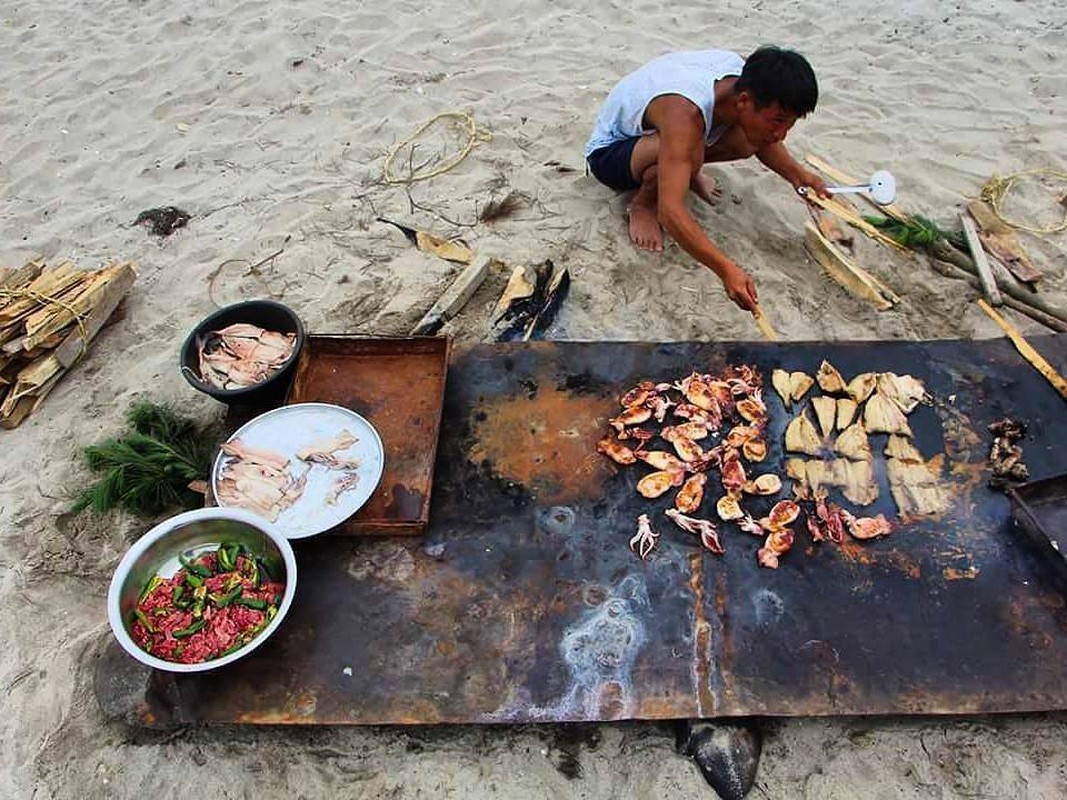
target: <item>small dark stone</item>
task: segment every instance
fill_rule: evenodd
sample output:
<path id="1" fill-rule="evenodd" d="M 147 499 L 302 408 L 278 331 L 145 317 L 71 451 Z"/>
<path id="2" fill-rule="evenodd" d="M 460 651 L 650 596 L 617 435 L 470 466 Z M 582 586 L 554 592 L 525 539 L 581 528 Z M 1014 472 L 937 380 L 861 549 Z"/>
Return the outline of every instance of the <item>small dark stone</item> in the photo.
<path id="1" fill-rule="evenodd" d="M 693 758 L 708 783 L 723 800 L 742 800 L 754 785 L 762 744 L 761 731 L 753 723 L 737 722 L 709 722 L 688 720 L 681 723 L 676 743 L 680 752 Z"/>
<path id="2" fill-rule="evenodd" d="M 305 62 L 305 58 L 296 58 L 298 59 L 293 59 L 290 63 L 291 68 L 297 68 L 301 66 Z"/>

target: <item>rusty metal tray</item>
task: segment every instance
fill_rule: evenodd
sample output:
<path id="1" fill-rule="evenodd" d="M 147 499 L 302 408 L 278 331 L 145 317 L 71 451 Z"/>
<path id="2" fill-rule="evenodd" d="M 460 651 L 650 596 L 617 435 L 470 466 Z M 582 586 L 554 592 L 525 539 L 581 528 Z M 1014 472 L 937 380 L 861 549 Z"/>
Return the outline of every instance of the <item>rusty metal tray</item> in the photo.
<path id="1" fill-rule="evenodd" d="M 1060 588 L 1067 591 L 1067 473 L 1009 488 L 1008 493 L 1012 503 L 1016 529 L 1021 531 L 1042 557 L 1052 577 L 1059 582 Z"/>
<path id="2" fill-rule="evenodd" d="M 308 336 L 286 403 L 323 402 L 339 405 L 361 414 L 378 430 L 385 447 L 385 468 L 378 489 L 358 513 L 329 533 L 343 535 L 421 535 L 428 523 L 435 462 L 452 339 L 445 337 L 371 338 L 344 336 L 314 335 Z"/>

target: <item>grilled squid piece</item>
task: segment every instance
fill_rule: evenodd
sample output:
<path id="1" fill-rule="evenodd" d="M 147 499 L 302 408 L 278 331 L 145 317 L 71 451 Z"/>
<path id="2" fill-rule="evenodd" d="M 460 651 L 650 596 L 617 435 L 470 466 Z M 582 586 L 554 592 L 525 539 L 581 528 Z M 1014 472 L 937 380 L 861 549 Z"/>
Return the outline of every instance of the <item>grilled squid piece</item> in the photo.
<path id="1" fill-rule="evenodd" d="M 622 465 L 628 465 L 636 462 L 635 454 L 627 447 L 610 438 L 604 438 L 598 442 L 597 447 L 598 452 L 607 456 L 615 462 Z"/>
<path id="2" fill-rule="evenodd" d="M 701 504 L 707 477 L 705 473 L 696 473 L 686 480 L 676 496 L 674 504 L 677 510 L 687 514 L 695 512 Z"/>
<path id="3" fill-rule="evenodd" d="M 668 509 L 665 513 L 678 527 L 687 532 L 699 536 L 702 545 L 712 553 L 721 554 L 725 552 L 719 538 L 716 526 L 711 521 L 686 516 L 675 509 Z"/>

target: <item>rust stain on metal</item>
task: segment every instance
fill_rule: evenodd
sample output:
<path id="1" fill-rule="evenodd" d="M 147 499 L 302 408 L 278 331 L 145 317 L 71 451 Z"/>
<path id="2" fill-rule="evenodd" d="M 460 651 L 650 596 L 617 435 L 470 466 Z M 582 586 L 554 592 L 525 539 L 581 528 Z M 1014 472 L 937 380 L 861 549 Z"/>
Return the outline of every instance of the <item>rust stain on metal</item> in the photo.
<path id="1" fill-rule="evenodd" d="M 693 596 L 695 662 L 694 666 L 699 716 L 711 715 L 715 709 L 714 697 L 710 687 L 711 627 L 706 617 L 706 601 L 704 595 L 704 558 L 701 552 L 689 554 L 689 565 L 690 571 L 689 586 Z"/>
<path id="2" fill-rule="evenodd" d="M 595 452 L 596 442 L 605 435 L 607 414 L 611 402 L 587 396 L 579 396 L 557 389 L 545 380 L 533 394 L 492 398 L 480 405 L 472 422 L 474 443 L 467 456 L 474 463 L 488 462 L 493 472 L 500 477 L 521 484 L 533 493 L 541 503 L 565 503 L 587 498 L 612 472 L 609 460 Z"/>
<path id="3" fill-rule="evenodd" d="M 873 565 L 881 565 L 890 567 L 914 579 L 918 579 L 922 572 L 921 566 L 917 559 L 902 550 L 896 549 L 885 551 L 880 551 L 869 545 L 857 542 L 846 536 L 839 546 L 839 550 L 846 561 L 869 567 Z"/>

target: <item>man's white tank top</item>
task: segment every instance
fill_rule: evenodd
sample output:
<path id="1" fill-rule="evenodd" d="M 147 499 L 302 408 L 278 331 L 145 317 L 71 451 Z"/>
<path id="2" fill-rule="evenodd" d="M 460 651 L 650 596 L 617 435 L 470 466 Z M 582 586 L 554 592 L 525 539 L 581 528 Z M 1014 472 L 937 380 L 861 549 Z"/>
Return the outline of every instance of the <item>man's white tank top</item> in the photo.
<path id="1" fill-rule="evenodd" d="M 593 133 L 585 148 L 586 157 L 598 149 L 624 139 L 642 136 L 652 131 L 643 127 L 643 118 L 648 104 L 657 97 L 670 94 L 683 96 L 698 106 L 704 118 L 705 138 L 706 144 L 711 145 L 722 135 L 727 126 L 712 127 L 715 82 L 723 77 L 740 75 L 745 61 L 733 52 L 718 50 L 703 50 L 668 54 L 655 59 L 626 76 L 612 89 L 599 113 Z"/>

